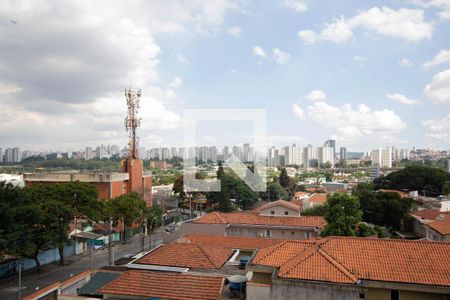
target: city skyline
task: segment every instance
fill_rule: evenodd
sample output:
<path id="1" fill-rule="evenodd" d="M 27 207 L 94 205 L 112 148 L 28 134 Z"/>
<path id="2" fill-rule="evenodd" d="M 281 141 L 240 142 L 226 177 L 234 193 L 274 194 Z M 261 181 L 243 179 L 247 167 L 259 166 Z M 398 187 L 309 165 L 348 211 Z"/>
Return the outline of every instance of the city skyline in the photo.
<path id="1" fill-rule="evenodd" d="M 139 133 L 142 145 L 151 146 L 173 145 L 181 146 L 183 108 L 266 108 L 268 119 L 268 143 L 280 146 L 284 144 L 317 144 L 332 137 L 358 152 L 387 144 L 402 148 L 450 149 L 450 77 L 449 6 L 443 2 L 407 1 L 384 1 L 376 6 L 361 2 L 343 1 L 332 4 L 321 1 L 280 0 L 267 2 L 237 1 L 210 1 L 203 3 L 184 3 L 175 0 L 168 3 L 139 1 L 130 3 L 112 2 L 107 6 L 89 1 L 63 2 L 43 1 L 33 2 L 2 1 L 0 5 L 0 54 L 4 59 L 1 65 L 0 86 L 1 144 L 15 145 L 23 149 L 60 149 L 81 148 L 88 144 L 109 144 L 126 145 L 125 129 L 121 125 L 126 108 L 122 91 L 129 86 L 143 89 L 141 107 L 142 127 Z M 245 142 L 252 133 L 248 124 L 220 124 L 204 126 L 199 144 L 217 143 L 236 144 Z M 173 8 L 167 13 L 167 5 Z"/>

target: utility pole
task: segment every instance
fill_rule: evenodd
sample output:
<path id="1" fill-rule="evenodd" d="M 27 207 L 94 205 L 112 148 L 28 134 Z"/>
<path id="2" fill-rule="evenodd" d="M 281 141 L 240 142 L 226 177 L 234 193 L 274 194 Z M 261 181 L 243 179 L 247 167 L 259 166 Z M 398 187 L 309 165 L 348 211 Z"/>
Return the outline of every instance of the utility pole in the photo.
<path id="1" fill-rule="evenodd" d="M 18 290 L 18 299 L 21 300 L 21 288 L 22 282 L 21 284 L 22 277 L 21 279 L 22 275 L 22 266 L 19 262 L 19 271 L 18 269 L 19 275 Z"/>
<path id="2" fill-rule="evenodd" d="M 109 222 L 108 239 L 108 265 L 112 265 L 113 263 L 112 253 L 111 249 L 112 245 L 112 217 L 109 217 Z"/>

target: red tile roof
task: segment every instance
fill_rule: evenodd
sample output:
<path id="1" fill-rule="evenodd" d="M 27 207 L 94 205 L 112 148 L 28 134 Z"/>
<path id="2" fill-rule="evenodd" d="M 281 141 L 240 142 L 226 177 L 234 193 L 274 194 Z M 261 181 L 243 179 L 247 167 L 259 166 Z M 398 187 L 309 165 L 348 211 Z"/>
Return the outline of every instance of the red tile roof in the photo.
<path id="1" fill-rule="evenodd" d="M 415 241 L 345 237 L 332 237 L 301 242 L 297 241 L 287 241 L 279 245 L 258 251 L 251 264 L 279 267 L 278 276 L 284 278 L 306 280 L 325 281 L 337 283 L 355 283 L 356 279 L 378 281 L 441 286 L 450 286 L 450 243 Z"/>
<path id="2" fill-rule="evenodd" d="M 323 217 L 315 216 L 262 216 L 252 213 L 245 212 L 229 213 L 212 212 L 201 217 L 195 220 L 193 223 L 200 224 L 234 224 L 257 225 L 277 226 L 298 227 L 312 227 L 321 228 L 325 226 L 326 222 Z"/>
<path id="3" fill-rule="evenodd" d="M 305 197 L 310 195 L 310 194 L 309 192 L 305 192 L 299 191 L 300 192 L 295 192 L 294 195 L 294 197 Z"/>
<path id="4" fill-rule="evenodd" d="M 327 200 L 327 194 L 319 193 L 315 193 L 308 198 L 304 200 L 307 201 L 311 203 L 320 203 L 324 204 Z"/>
<path id="5" fill-rule="evenodd" d="M 300 207 L 299 206 L 287 201 L 283 200 L 275 200 L 277 201 L 270 202 L 260 207 L 259 210 L 269 209 L 270 208 L 278 206 L 282 206 L 290 209 L 299 211 Z"/>
<path id="6" fill-rule="evenodd" d="M 422 221 L 424 221 L 424 225 L 428 226 L 442 235 L 450 235 L 450 212 L 440 212 L 439 210 L 429 209 L 425 209 L 418 211 L 414 211 L 411 215 Z"/>
<path id="7" fill-rule="evenodd" d="M 292 200 L 289 202 L 300 207 L 300 209 L 303 205 L 303 200 L 305 199 L 299 199 L 295 200 L 296 199 Z"/>
<path id="8" fill-rule="evenodd" d="M 284 241 L 283 239 L 279 239 L 259 237 L 246 237 L 224 236 L 195 235 L 187 235 L 177 240 L 178 243 L 192 243 L 201 244 L 226 248 L 233 249 L 241 249 L 252 250 L 264 248 L 272 246 L 280 243 Z"/>
<path id="9" fill-rule="evenodd" d="M 219 276 L 210 276 L 183 274 L 168 272 L 156 272 L 136 270 L 124 272 L 119 278 L 108 284 L 99 290 L 100 293 L 121 296 L 132 296 L 145 297 L 149 299 L 154 297 L 164 299 L 181 299 L 216 300 L 220 298 L 223 282 L 223 277 Z"/>
<path id="10" fill-rule="evenodd" d="M 162 246 L 149 253 L 136 261 L 137 264 L 143 264 L 167 266 L 206 269 L 217 269 L 221 268 L 232 254 L 232 249 L 204 244 L 182 243 L 174 242 L 173 243 Z"/>

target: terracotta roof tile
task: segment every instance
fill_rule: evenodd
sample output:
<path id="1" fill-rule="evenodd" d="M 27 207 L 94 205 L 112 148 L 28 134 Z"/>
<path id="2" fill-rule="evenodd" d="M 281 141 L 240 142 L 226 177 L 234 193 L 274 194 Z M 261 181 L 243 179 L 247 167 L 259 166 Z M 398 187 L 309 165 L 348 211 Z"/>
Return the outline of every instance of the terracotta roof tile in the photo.
<path id="1" fill-rule="evenodd" d="M 202 244 L 232 249 L 246 249 L 251 250 L 264 248 L 272 246 L 280 243 L 284 241 L 283 239 L 279 239 L 259 237 L 246 237 L 224 236 L 195 235 L 187 235 L 177 240 L 178 243 L 191 243 Z"/>
<path id="2" fill-rule="evenodd" d="M 428 226 L 436 231 L 442 235 L 450 235 L 450 214 L 446 213 L 448 214 L 442 214 L 437 217 L 436 217 L 435 221 L 428 222 L 424 225 Z"/>
<path id="3" fill-rule="evenodd" d="M 305 192 L 299 191 L 300 192 L 295 192 L 294 195 L 294 197 L 302 197 L 309 196 L 310 194 L 309 192 Z"/>
<path id="4" fill-rule="evenodd" d="M 305 199 L 301 199 L 295 200 L 296 199 L 292 200 L 289 202 L 300 207 L 300 209 L 303 205 L 303 200 Z"/>
<path id="5" fill-rule="evenodd" d="M 204 244 L 182 243 L 175 242 L 170 244 L 164 245 L 158 248 L 139 259 L 134 263 L 141 264 L 146 264 L 179 267 L 206 269 L 218 269 L 222 267 L 227 260 L 232 254 L 232 250 L 226 248 Z"/>
<path id="6" fill-rule="evenodd" d="M 277 201 L 270 202 L 260 207 L 259 210 L 262 210 L 270 208 L 277 206 L 282 206 L 293 210 L 297 210 L 297 212 L 300 208 L 299 206 L 287 201 L 283 200 L 275 200 Z"/>
<path id="7" fill-rule="evenodd" d="M 323 251 L 319 249 L 316 249 L 316 245 L 312 245 L 304 250 L 301 255 L 298 255 L 281 266 L 278 275 L 283 278 L 301 278 L 307 280 L 332 282 L 341 283 L 356 283 L 357 278 L 342 266 L 340 265 L 331 258 Z"/>
<path id="8" fill-rule="evenodd" d="M 183 274 L 168 272 L 156 272 L 136 270 L 124 272 L 120 277 L 99 290 L 100 293 L 121 296 L 133 296 L 153 298 L 170 299 L 215 300 L 220 299 L 223 282 L 223 277 L 219 276 L 210 276 Z"/>
<path id="9" fill-rule="evenodd" d="M 429 285 L 450 286 L 450 243 L 380 239 L 367 238 L 333 237 L 300 242 L 296 241 L 287 241 L 279 245 L 260 250 L 250 264 L 280 267 L 279 276 L 298 279 L 328 281 L 343 283 L 348 276 L 347 271 L 357 278 L 363 280 L 406 283 Z M 314 252 L 308 256 L 307 251 Z M 310 245 L 315 243 L 315 248 Z"/>
<path id="10" fill-rule="evenodd" d="M 443 213 L 438 210 L 434 209 L 425 209 L 421 210 L 414 211 L 410 214 L 421 220 L 434 220 L 441 214 L 443 214 Z M 448 212 L 444 212 L 444 214 L 447 213 Z"/>
<path id="11" fill-rule="evenodd" d="M 315 193 L 311 195 L 311 196 L 304 200 L 312 203 L 320 203 L 324 204 L 327 200 L 327 194 L 319 193 Z"/>
<path id="12" fill-rule="evenodd" d="M 252 213 L 245 212 L 225 213 L 214 212 L 205 215 L 195 220 L 193 223 L 202 224 L 244 224 L 248 225 L 251 224 L 258 225 L 277 226 L 300 227 L 314 227 L 321 228 L 325 226 L 326 222 L 323 217 L 315 216 L 262 216 Z"/>

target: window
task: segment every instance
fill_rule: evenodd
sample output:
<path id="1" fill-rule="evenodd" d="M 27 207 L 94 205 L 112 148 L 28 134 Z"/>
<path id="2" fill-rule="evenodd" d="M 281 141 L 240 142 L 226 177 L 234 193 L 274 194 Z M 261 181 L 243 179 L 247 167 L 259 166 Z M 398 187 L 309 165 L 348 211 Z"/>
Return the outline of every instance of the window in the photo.
<path id="1" fill-rule="evenodd" d="M 304 238 L 307 239 L 311 238 L 310 237 L 310 233 L 309 232 L 305 232 L 304 234 Z"/>
<path id="2" fill-rule="evenodd" d="M 391 290 L 391 300 L 399 300 L 399 290 Z"/>
<path id="3" fill-rule="evenodd" d="M 275 213 L 275 211 L 271 211 L 271 215 L 274 215 Z"/>
<path id="4" fill-rule="evenodd" d="M 271 237 L 271 230 L 266 230 L 265 235 L 267 237 Z"/>
<path id="5" fill-rule="evenodd" d="M 365 299 L 365 294 L 363 293 L 359 293 L 359 299 Z"/>
<path id="6" fill-rule="evenodd" d="M 292 235 L 296 234 L 292 231 L 291 234 Z"/>
<path id="7" fill-rule="evenodd" d="M 255 229 L 248 229 L 248 235 L 251 236 L 257 236 L 257 230 Z"/>
<path id="8" fill-rule="evenodd" d="M 289 215 L 289 212 L 287 211 L 284 212 L 285 215 Z"/>
<path id="9" fill-rule="evenodd" d="M 241 229 L 239 228 L 230 228 L 229 233 L 230 231 L 230 235 L 241 235 Z"/>

